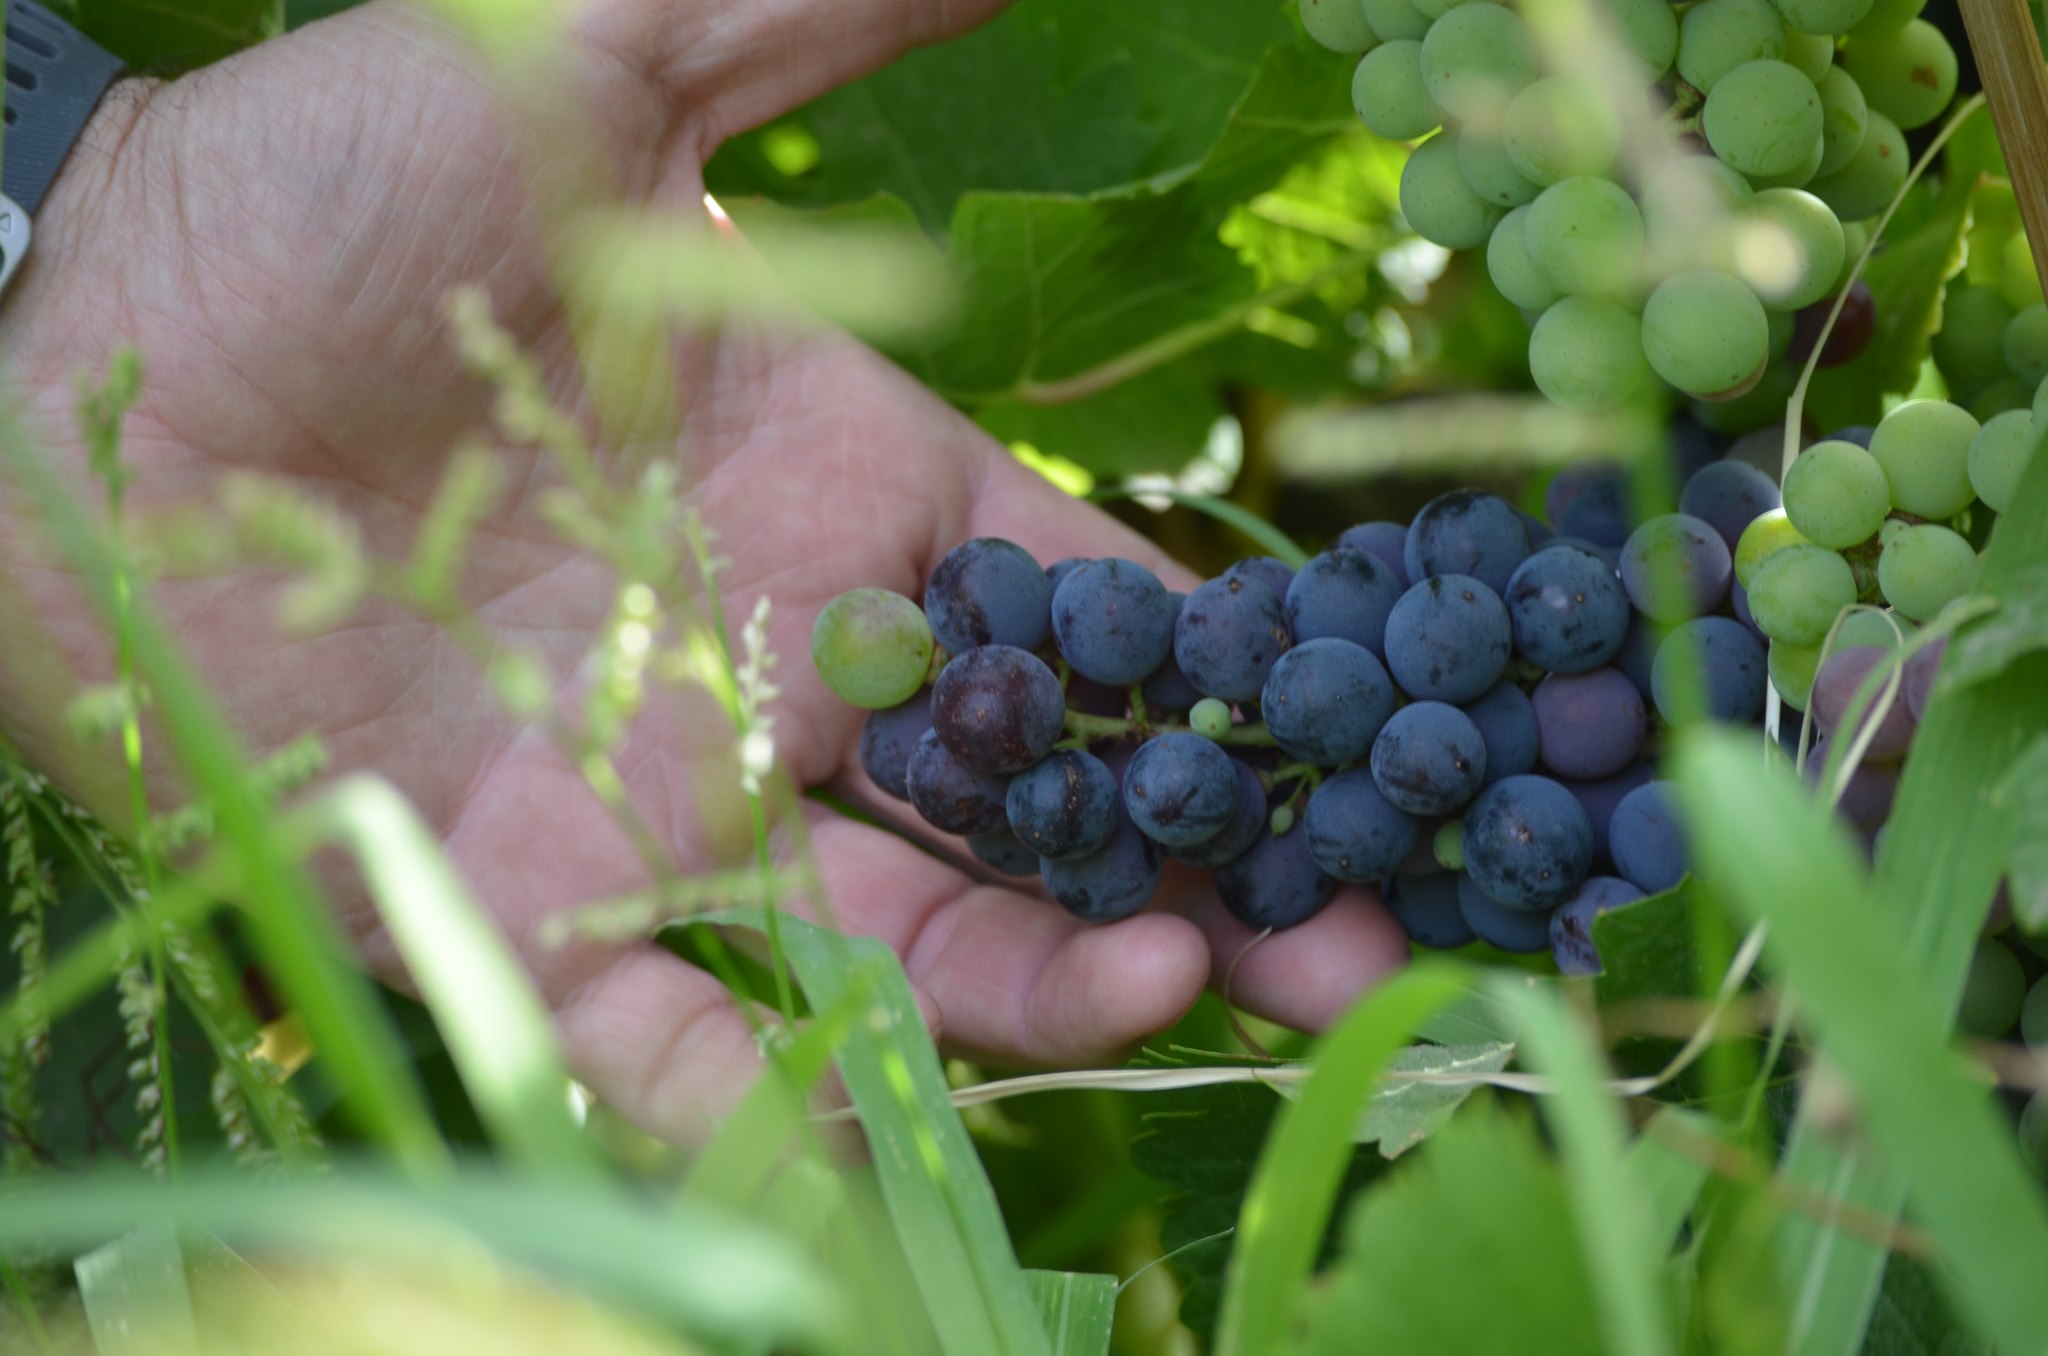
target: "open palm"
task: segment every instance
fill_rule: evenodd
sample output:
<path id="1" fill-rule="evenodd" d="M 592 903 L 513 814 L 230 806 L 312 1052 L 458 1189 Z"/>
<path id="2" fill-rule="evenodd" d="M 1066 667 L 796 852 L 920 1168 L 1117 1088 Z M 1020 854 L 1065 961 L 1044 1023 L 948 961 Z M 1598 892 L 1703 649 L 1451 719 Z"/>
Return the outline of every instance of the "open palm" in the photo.
<path id="1" fill-rule="evenodd" d="M 404 553 L 457 440 L 486 422 L 488 393 L 461 371 L 439 311 L 449 287 L 477 282 L 568 403 L 577 399 L 567 327 L 549 289 L 523 163 L 499 105 L 462 42 L 419 12 L 381 0 L 169 86 L 120 88 L 88 132 L 38 223 L 39 242 L 0 326 L 5 369 L 55 447 L 73 447 L 71 377 L 134 341 L 151 366 L 126 444 L 139 508 L 200 498 L 230 469 L 286 476 L 352 514 L 373 551 Z M 289 640 L 274 629 L 269 579 L 234 576 L 162 584 L 154 599 L 253 745 L 265 750 L 315 730 L 344 767 L 376 768 L 412 795 L 540 980 L 580 1076 L 656 1133 L 691 1137 L 743 1087 L 759 1056 L 719 983 L 654 946 L 550 951 L 533 940 L 548 914 L 643 883 L 623 833 L 545 738 L 497 713 L 472 662 L 431 624 L 375 606 L 330 635 Z M 730 331 L 687 352 L 678 370 L 688 497 L 732 562 L 719 582 L 732 615 L 772 599 L 778 759 L 794 779 L 881 801 L 854 757 L 860 716 L 831 698 L 803 661 L 815 612 L 842 589 L 875 584 L 915 595 L 939 554 L 970 535 L 1009 536 L 1041 557 L 1124 554 L 1189 583 L 1145 541 L 1021 469 L 979 430 L 887 362 L 843 337 Z M 984 884 L 900 836 L 819 810 L 811 831 L 838 923 L 893 945 L 950 1046 L 1004 1063 L 1095 1061 L 1174 1020 L 1248 939 L 1194 874 L 1170 874 L 1156 909 L 1109 927 L 1085 928 L 1036 895 Z M 638 203 L 697 212 L 703 161 L 722 139 L 999 9 L 1001 0 L 603 0 L 579 7 L 566 44 L 611 177 Z M 463 589 L 491 630 L 571 672 L 613 605 L 604 567 L 551 538 L 524 491 L 546 482 L 542 465 L 508 452 L 514 494 L 477 536 Z M 97 680 L 111 672 L 105 642 L 67 577 L 40 564 L 12 533 L 5 719 L 30 755 L 95 784 L 56 716 L 66 670 Z M 1237 973 L 1236 998 L 1278 1019 L 1316 1027 L 1406 954 L 1399 928 L 1367 893 L 1349 890 L 1319 918 L 1257 949 Z M 673 710 L 644 721 L 619 758 L 632 798 L 687 870 L 718 859 L 718 810 L 734 799 L 727 725 Z M 355 916 L 367 957 L 389 975 L 397 962 L 367 915 Z"/>

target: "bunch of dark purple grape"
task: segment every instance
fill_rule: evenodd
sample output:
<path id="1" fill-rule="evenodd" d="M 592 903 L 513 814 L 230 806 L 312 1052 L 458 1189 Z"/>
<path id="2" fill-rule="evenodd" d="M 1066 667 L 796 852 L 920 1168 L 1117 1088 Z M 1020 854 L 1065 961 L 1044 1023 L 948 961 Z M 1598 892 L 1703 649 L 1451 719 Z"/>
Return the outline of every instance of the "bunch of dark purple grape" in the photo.
<path id="1" fill-rule="evenodd" d="M 814 659 L 834 691 L 871 710 L 860 745 L 870 778 L 1000 873 L 1040 876 L 1052 897 L 1081 919 L 1111 922 L 1146 906 L 1169 858 L 1209 870 L 1222 903 L 1251 928 L 1288 928 L 1316 914 L 1343 882 L 1376 886 L 1416 944 L 1447 949 L 1479 939 L 1512 953 L 1552 950 L 1568 973 L 1598 969 L 1588 930 L 1596 912 L 1673 887 L 1689 869 L 1682 831 L 1650 761 L 1657 729 L 1682 697 L 1718 721 L 1754 722 L 1765 700 L 1765 649 L 1731 593 L 1733 543 L 1750 520 L 1778 503 L 1768 476 L 1728 461 L 1687 492 L 1694 512 L 1653 517 L 1632 530 L 1605 480 L 1564 486 L 1552 518 L 1586 533 L 1562 537 L 1492 493 L 1459 490 L 1430 501 L 1411 522 L 1355 526 L 1297 570 L 1271 557 L 1247 558 L 1183 596 L 1128 559 L 1062 560 L 1045 568 L 1010 541 L 977 538 L 952 550 L 931 574 L 922 603 L 870 589 L 835 598 L 814 632 Z"/>

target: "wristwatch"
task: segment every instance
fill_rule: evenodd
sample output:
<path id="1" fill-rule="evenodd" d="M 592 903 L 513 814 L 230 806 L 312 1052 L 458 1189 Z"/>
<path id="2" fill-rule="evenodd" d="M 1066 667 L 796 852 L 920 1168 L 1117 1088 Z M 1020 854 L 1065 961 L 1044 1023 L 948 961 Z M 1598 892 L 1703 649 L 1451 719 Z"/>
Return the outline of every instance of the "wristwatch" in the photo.
<path id="1" fill-rule="evenodd" d="M 0 294 L 6 290 L 30 245 L 32 218 L 108 87 L 124 72 L 120 61 L 33 0 L 5 0 L 4 132 L 0 132 Z"/>

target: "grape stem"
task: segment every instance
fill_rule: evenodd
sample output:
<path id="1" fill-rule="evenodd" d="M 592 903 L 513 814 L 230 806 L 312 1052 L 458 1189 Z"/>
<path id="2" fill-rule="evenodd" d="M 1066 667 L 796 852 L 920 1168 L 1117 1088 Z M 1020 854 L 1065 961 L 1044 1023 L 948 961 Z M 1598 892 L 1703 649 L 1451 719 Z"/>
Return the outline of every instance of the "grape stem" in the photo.
<path id="1" fill-rule="evenodd" d="M 1320 768 L 1312 764 L 1301 762 L 1295 762 L 1284 765 L 1261 778 L 1266 784 L 1269 794 L 1290 782 L 1300 783 L 1298 789 L 1312 795 L 1319 786 L 1324 774 Z"/>
<path id="2" fill-rule="evenodd" d="M 1153 723 L 1141 718 L 1130 719 L 1093 715 L 1068 709 L 1064 726 L 1068 734 L 1086 740 L 1125 737 L 1135 735 L 1142 739 L 1170 733 L 1192 733 L 1191 727 L 1185 724 L 1168 722 Z M 1270 747 L 1276 742 L 1262 722 L 1235 726 L 1216 739 L 1217 744 Z"/>

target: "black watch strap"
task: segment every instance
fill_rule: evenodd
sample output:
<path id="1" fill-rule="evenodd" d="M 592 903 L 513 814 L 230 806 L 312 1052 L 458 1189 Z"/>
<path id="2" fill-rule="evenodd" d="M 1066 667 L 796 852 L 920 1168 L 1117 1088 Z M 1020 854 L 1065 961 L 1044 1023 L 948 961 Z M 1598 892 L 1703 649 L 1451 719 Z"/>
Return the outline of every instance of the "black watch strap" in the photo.
<path id="1" fill-rule="evenodd" d="M 0 192 L 32 216 L 39 208 L 69 153 L 108 87 L 124 72 L 121 62 L 46 9 L 28 0 L 5 0 L 4 142 L 0 142 Z"/>

